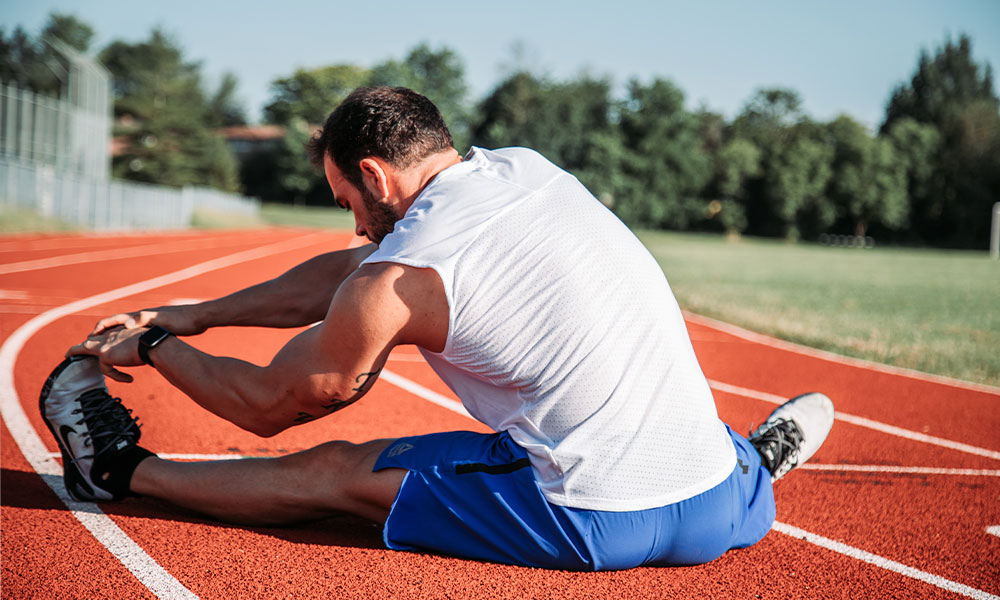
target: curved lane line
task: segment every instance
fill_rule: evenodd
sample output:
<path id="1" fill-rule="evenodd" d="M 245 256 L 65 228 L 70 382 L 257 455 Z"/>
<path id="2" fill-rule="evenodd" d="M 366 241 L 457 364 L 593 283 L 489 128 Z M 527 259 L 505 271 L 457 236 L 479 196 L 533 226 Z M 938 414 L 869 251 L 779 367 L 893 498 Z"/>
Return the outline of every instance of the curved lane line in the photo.
<path id="1" fill-rule="evenodd" d="M 1000 396 L 1000 387 L 975 383 L 944 376 L 927 373 L 920 371 L 887 365 L 866 360 L 850 357 L 832 352 L 813 348 L 752 331 L 741 327 L 691 312 L 683 311 L 685 320 L 726 333 L 751 342 L 819 359 L 887 374 L 905 377 Z"/>
<path id="2" fill-rule="evenodd" d="M 978 600 L 1000 600 L 1000 597 L 967 585 L 956 582 L 937 575 L 931 574 L 842 543 L 780 522 L 775 521 L 772 528 L 776 531 L 838 553 L 923 582 L 954 593 Z"/>
<path id="3" fill-rule="evenodd" d="M 94 503 L 74 501 L 68 494 L 63 484 L 62 467 L 53 459 L 25 414 L 14 386 L 14 369 L 17 357 L 26 342 L 43 327 L 61 318 L 104 303 L 237 264 L 306 246 L 322 234 L 314 234 L 275 243 L 211 260 L 168 274 L 92 296 L 52 309 L 33 318 L 14 331 L 0 347 L 0 414 L 25 458 L 87 530 L 136 576 L 138 580 L 159 598 L 195 598 L 197 597 L 152 558 Z"/>

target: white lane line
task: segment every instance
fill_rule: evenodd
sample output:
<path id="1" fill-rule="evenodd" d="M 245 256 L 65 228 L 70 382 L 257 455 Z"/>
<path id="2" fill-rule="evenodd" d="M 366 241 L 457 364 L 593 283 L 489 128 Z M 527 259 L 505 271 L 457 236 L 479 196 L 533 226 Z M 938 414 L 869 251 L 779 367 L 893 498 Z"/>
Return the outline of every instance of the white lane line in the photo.
<path id="1" fill-rule="evenodd" d="M 115 260 L 162 254 L 173 252 L 180 252 L 236 245 L 247 240 L 238 238 L 215 236 L 217 237 L 150 244 L 121 248 L 98 250 L 4 264 L 0 264 L 0 275 L 28 271 L 59 267 L 97 261 Z"/>
<path id="2" fill-rule="evenodd" d="M 193 594 L 143 550 L 104 513 L 94 503 L 73 501 L 62 486 L 62 468 L 49 454 L 47 449 L 25 414 L 14 386 L 14 368 L 19 353 L 27 341 L 43 327 L 61 318 L 104 303 L 237 264 L 310 245 L 319 234 L 313 234 L 275 243 L 204 262 L 172 273 L 89 297 L 52 309 L 33 318 L 14 331 L 0 347 L 0 415 L 21 451 L 34 470 L 39 473 L 80 522 L 158 598 L 195 598 Z"/>
<path id="3" fill-rule="evenodd" d="M 474 420 L 459 400 L 456 400 L 433 391 L 413 381 L 399 375 L 387 369 L 383 369 L 380 375 L 380 379 L 384 379 L 388 382 L 414 394 L 432 403 Z"/>
<path id="4" fill-rule="evenodd" d="M 390 361 L 405 362 L 412 362 L 417 363 L 424 362 L 423 356 L 415 355 L 399 354 L 401 355 L 391 355 L 386 359 Z"/>
<path id="5" fill-rule="evenodd" d="M 1000 600 L 1000 597 L 978 589 L 903 564 L 801 529 L 790 525 L 775 521 L 772 528 L 776 531 L 869 564 L 882 568 L 954 593 L 978 600 Z"/>
<path id="6" fill-rule="evenodd" d="M 987 526 L 986 531 L 988 534 L 1000 537 L 1000 525 L 996 525 L 998 526 Z"/>
<path id="7" fill-rule="evenodd" d="M 953 468 L 921 467 L 913 467 L 882 465 L 830 464 L 805 463 L 796 468 L 801 469 L 819 471 L 875 473 L 902 474 L 937 475 L 984 477 L 1000 477 L 1000 470 Z"/>
<path id="8" fill-rule="evenodd" d="M 900 376 L 980 392 L 997 395 L 1000 400 L 1000 387 L 980 384 L 904 368 L 891 366 L 866 360 L 849 357 L 829 351 L 820 350 L 751 331 L 737 326 L 694 313 L 683 311 L 684 317 L 688 321 L 726 333 L 751 342 L 837 363 L 883 373 Z"/>
<path id="9" fill-rule="evenodd" d="M 19 239 L 20 234 L 4 235 L 0 244 L 0 252 L 29 251 L 56 250 L 68 250 L 80 248 L 92 248 L 96 246 L 106 246 L 111 241 L 131 240 L 142 237 L 142 232 L 118 232 L 87 233 L 62 235 L 55 237 L 36 237 L 32 239 Z M 172 231 L 166 230 L 153 232 L 159 237 L 176 239 L 189 238 L 204 235 L 204 231 L 186 230 L 178 230 Z M 31 236 L 20 236 L 26 238 Z"/>
<path id="10" fill-rule="evenodd" d="M 929 435 L 890 425 L 869 419 L 837 411 L 834 419 L 891 435 L 997 460 L 1000 460 L 1000 452 Z M 724 392 L 760 400 L 779 405 L 785 402 L 787 398 L 774 394 L 763 392 L 712 380 L 708 380 L 711 388 Z"/>

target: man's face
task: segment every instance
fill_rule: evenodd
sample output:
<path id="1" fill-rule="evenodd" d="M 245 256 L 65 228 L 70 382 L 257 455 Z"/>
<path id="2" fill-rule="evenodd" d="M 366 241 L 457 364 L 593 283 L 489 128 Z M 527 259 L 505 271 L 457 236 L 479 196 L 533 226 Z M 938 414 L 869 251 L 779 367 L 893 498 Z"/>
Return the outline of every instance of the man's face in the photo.
<path id="1" fill-rule="evenodd" d="M 324 160 L 324 170 L 336 203 L 343 208 L 351 210 L 354 216 L 356 225 L 355 235 L 368 237 L 375 244 L 380 244 L 384 237 L 393 231 L 395 224 L 401 217 L 365 187 L 360 190 L 346 179 L 328 154 Z"/>

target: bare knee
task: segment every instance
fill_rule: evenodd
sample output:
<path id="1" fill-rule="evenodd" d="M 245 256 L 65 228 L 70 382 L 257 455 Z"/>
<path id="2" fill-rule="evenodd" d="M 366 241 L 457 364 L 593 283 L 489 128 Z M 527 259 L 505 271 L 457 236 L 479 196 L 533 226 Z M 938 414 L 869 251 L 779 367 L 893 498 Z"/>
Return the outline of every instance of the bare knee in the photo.
<path id="1" fill-rule="evenodd" d="M 378 456 L 392 440 L 380 440 L 356 445 L 345 441 L 331 441 L 302 452 L 275 459 L 277 467 L 287 475 L 288 488 L 281 493 L 284 501 L 303 508 L 308 507 L 322 513 L 348 512 L 378 521 L 384 520 L 402 482 L 402 474 L 395 469 L 373 472 L 373 468 Z"/>

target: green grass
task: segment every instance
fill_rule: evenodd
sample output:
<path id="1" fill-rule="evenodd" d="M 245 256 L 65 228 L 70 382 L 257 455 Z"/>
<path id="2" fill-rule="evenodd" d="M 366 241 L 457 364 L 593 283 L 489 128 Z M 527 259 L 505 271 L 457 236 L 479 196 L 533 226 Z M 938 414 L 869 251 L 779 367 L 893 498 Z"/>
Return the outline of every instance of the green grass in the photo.
<path id="1" fill-rule="evenodd" d="M 639 236 L 660 263 L 682 307 L 767 334 L 846 355 L 992 385 L 1000 385 L 1000 263 L 990 260 L 987 253 L 908 249 L 848 249 L 750 239 L 729 242 L 723 237 L 642 231 Z"/>
<path id="2" fill-rule="evenodd" d="M 257 218 L 198 210 L 192 217 L 192 226 L 197 228 L 214 229 L 232 229 L 268 226 L 307 227 L 316 228 L 354 230 L 353 217 L 349 211 L 336 208 L 301 206 L 264 203 Z"/>
<path id="3" fill-rule="evenodd" d="M 351 212 L 343 209 L 284 205 L 280 204 L 264 204 L 261 208 L 261 219 L 266 223 L 271 225 L 311 227 L 330 229 L 340 229 L 354 231 L 354 220 Z"/>
<path id="4" fill-rule="evenodd" d="M 33 211 L 6 207 L 1 207 L 0 212 L 0 233 L 19 233 L 65 231 L 70 231 L 78 229 L 71 225 L 55 219 L 41 216 Z"/>

